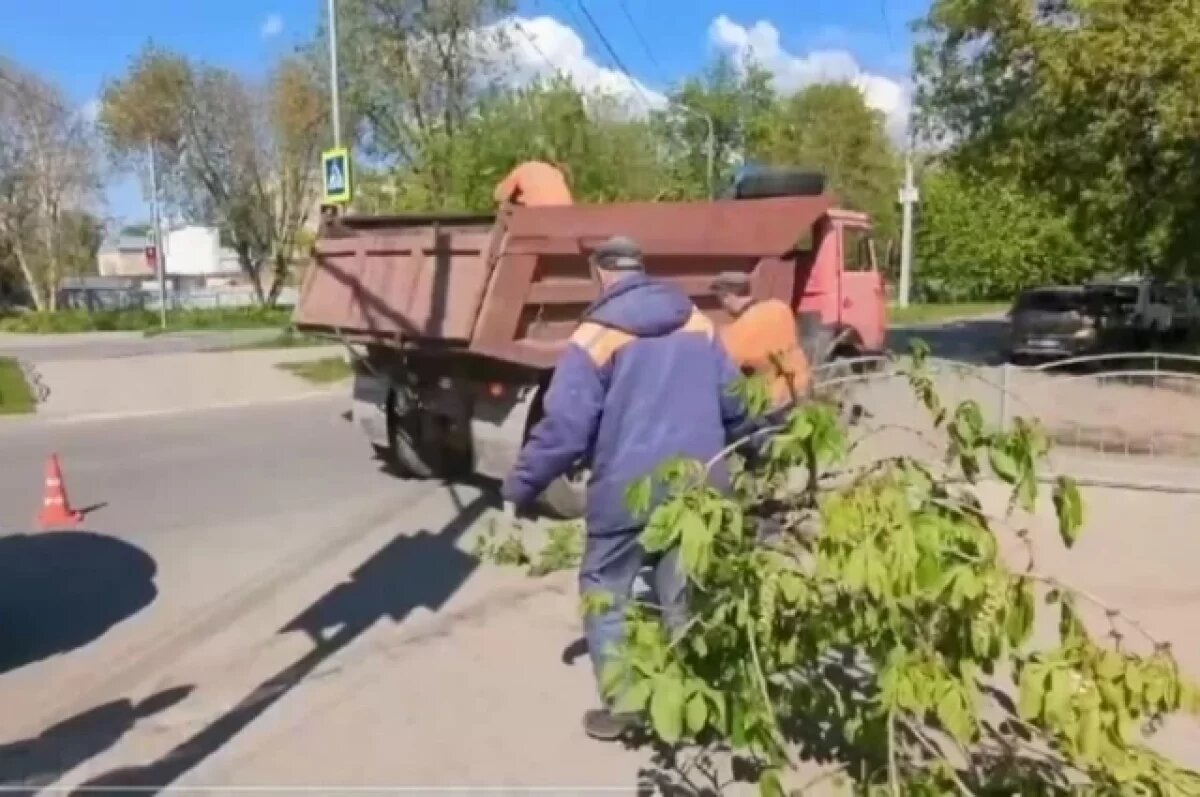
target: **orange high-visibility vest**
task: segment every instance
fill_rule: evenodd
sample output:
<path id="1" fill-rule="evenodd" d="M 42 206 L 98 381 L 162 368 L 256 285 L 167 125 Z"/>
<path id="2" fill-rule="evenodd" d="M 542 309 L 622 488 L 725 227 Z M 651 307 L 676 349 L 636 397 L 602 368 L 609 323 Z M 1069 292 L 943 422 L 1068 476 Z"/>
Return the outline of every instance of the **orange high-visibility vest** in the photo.
<path id="1" fill-rule="evenodd" d="M 740 368 L 762 376 L 767 380 L 773 405 L 777 407 L 804 396 L 809 388 L 810 372 L 808 360 L 800 344 L 795 316 L 789 305 L 777 298 L 754 302 L 731 322 L 723 327 L 720 333 L 721 340 L 729 355 Z"/>
<path id="2" fill-rule="evenodd" d="M 538 161 L 529 161 L 516 166 L 497 186 L 493 195 L 497 203 L 509 201 L 526 206 L 560 206 L 573 204 L 572 196 L 562 172 L 550 164 Z"/>

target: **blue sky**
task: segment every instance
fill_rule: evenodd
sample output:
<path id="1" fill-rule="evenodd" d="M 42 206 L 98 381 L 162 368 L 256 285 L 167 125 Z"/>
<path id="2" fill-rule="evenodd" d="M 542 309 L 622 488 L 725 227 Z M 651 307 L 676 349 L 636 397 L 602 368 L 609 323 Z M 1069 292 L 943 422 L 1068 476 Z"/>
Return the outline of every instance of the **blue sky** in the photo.
<path id="1" fill-rule="evenodd" d="M 761 58 L 785 89 L 822 77 L 854 80 L 874 104 L 902 125 L 911 45 L 908 23 L 926 10 L 927 0 L 625 0 L 626 7 L 653 52 L 650 58 L 617 0 L 583 0 L 626 66 L 652 95 L 704 65 L 718 51 L 748 51 Z M 252 75 L 264 74 L 274 58 L 310 37 L 324 8 L 324 0 L 24 0 L 8 0 L 0 23 L 0 53 L 56 82 L 80 107 L 95 99 L 105 79 L 117 77 L 147 40 Z M 527 51 L 530 72 L 549 71 L 542 54 L 550 54 L 555 66 L 584 82 L 608 83 L 616 77 L 609 57 L 583 17 L 576 0 L 521 0 L 517 12 L 524 40 L 533 39 L 538 46 Z M 134 179 L 114 177 L 107 192 L 107 215 L 128 219 L 146 215 L 141 192 Z"/>

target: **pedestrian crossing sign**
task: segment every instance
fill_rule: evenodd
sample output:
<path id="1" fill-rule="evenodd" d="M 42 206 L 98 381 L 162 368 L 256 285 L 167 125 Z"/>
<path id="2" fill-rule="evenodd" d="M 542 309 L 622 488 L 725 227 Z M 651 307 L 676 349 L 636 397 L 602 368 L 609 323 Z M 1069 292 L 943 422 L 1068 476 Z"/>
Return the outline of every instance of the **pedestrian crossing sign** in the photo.
<path id="1" fill-rule="evenodd" d="M 344 146 L 323 152 L 322 157 L 324 192 L 324 203 L 329 204 L 346 204 L 351 201 L 352 189 L 350 159 L 348 150 Z"/>

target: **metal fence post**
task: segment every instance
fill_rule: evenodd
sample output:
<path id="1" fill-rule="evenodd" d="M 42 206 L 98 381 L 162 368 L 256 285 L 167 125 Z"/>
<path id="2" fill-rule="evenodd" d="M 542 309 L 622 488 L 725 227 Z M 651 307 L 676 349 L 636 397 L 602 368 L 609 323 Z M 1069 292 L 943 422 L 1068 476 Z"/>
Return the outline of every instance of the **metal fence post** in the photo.
<path id="1" fill-rule="evenodd" d="M 1007 431 L 1009 423 L 1009 404 L 1010 377 L 1012 366 L 1010 363 L 1006 362 L 1001 365 L 1001 372 L 999 406 L 999 425 L 1000 431 Z"/>

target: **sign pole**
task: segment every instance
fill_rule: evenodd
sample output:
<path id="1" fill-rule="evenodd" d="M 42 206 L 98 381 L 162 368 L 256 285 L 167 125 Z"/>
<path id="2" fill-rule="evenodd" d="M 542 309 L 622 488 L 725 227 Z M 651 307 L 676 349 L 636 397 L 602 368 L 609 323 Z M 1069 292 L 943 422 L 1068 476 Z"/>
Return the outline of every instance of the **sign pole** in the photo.
<path id="1" fill-rule="evenodd" d="M 327 0 L 327 7 L 329 46 L 330 81 L 331 91 L 331 109 L 333 132 L 333 145 L 335 149 L 341 148 L 341 130 L 339 84 L 338 45 L 337 23 L 336 0 Z"/>
<path id="2" fill-rule="evenodd" d="M 155 151 L 153 144 L 148 145 L 150 175 L 153 234 L 152 239 L 154 247 L 160 306 L 159 311 L 160 328 L 165 330 L 167 326 L 166 307 L 165 266 L 165 259 L 161 242 L 161 227 Z"/>

